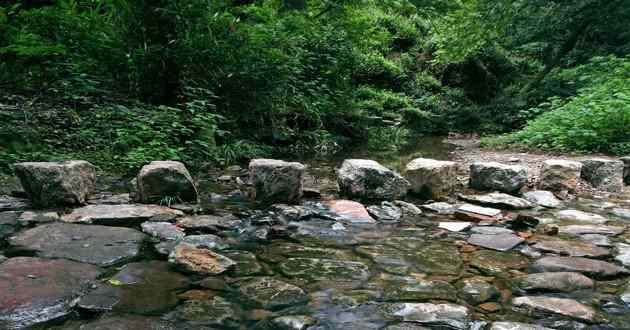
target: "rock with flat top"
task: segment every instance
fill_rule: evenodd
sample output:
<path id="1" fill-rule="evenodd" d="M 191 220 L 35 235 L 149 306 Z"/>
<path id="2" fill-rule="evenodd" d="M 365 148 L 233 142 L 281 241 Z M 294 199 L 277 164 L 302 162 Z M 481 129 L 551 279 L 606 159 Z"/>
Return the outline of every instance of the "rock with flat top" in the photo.
<path id="1" fill-rule="evenodd" d="M 561 220 L 573 221 L 576 222 L 583 223 L 602 224 L 608 221 L 608 219 L 600 215 L 592 213 L 575 210 L 563 210 L 556 213 L 556 217 Z"/>
<path id="2" fill-rule="evenodd" d="M 544 272 L 542 273 L 535 273 L 517 277 L 512 280 L 515 285 L 521 290 L 538 292 L 538 291 L 561 292 L 566 292 L 568 293 L 579 290 L 590 289 L 594 288 L 594 281 L 580 273 L 574 272 Z"/>
<path id="3" fill-rule="evenodd" d="M 153 161 L 141 169 L 136 178 L 137 193 L 135 198 L 142 203 L 159 203 L 167 198 L 169 203 L 190 202 L 197 202 L 197 189 L 191 176 L 183 163 L 175 161 Z"/>
<path id="4" fill-rule="evenodd" d="M 512 300 L 513 305 L 522 309 L 531 314 L 541 313 L 556 314 L 587 322 L 593 322 L 597 316 L 597 312 L 592 308 L 571 299 L 539 296 L 527 296 L 525 297 L 517 297 Z"/>
<path id="5" fill-rule="evenodd" d="M 518 322 L 493 322 L 489 330 L 553 330 L 553 329 L 538 325 L 533 324 L 529 324 Z"/>
<path id="6" fill-rule="evenodd" d="M 580 179 L 582 168 L 582 163 L 575 161 L 551 159 L 543 162 L 538 183 L 538 188 L 542 190 L 547 190 L 555 192 L 565 192 L 574 193 L 576 190 Z"/>
<path id="7" fill-rule="evenodd" d="M 557 199 L 553 193 L 549 191 L 539 190 L 533 190 L 535 191 L 530 191 L 523 194 L 523 198 L 533 203 L 542 207 L 549 208 L 557 208 L 562 205 L 561 201 Z"/>
<path id="8" fill-rule="evenodd" d="M 449 303 L 445 304 L 421 303 L 394 303 L 385 305 L 383 309 L 386 315 L 393 317 L 401 318 L 403 321 L 417 323 L 438 329 L 444 328 L 447 329 L 469 329 L 470 317 L 470 312 L 466 307 Z"/>
<path id="9" fill-rule="evenodd" d="M 480 205 L 497 208 L 504 209 L 514 209 L 516 210 L 532 208 L 533 204 L 526 199 L 520 198 L 504 193 L 495 192 L 483 195 L 459 195 L 459 198 L 467 202 Z"/>
<path id="10" fill-rule="evenodd" d="M 622 161 L 599 158 L 595 158 L 582 161 L 583 166 L 581 175 L 584 180 L 591 184 L 595 188 L 609 192 L 618 192 L 622 190 L 623 186 L 623 178 L 624 164 Z"/>
<path id="11" fill-rule="evenodd" d="M 472 189 L 483 190 L 498 191 L 508 193 L 514 193 L 518 192 L 527 184 L 528 174 L 527 168 L 517 165 L 507 165 L 496 162 L 477 162 L 470 165 L 470 185 Z"/>
<path id="12" fill-rule="evenodd" d="M 134 224 L 139 224 L 145 221 L 160 219 L 174 219 L 179 216 L 183 216 L 183 212 L 165 207 L 156 205 L 133 204 L 107 205 L 90 205 L 72 210 L 74 211 L 61 217 L 64 222 L 88 224 L 99 224 L 116 226 Z"/>
<path id="13" fill-rule="evenodd" d="M 611 252 L 610 250 L 585 241 L 553 239 L 542 239 L 534 244 L 533 248 L 546 252 L 549 252 L 561 255 L 566 255 L 576 257 L 582 257 L 601 258 L 610 256 Z"/>
<path id="14" fill-rule="evenodd" d="M 96 171 L 94 166 L 88 162 L 75 160 L 77 161 L 57 162 L 28 162 L 15 164 L 15 171 L 25 191 L 31 200 L 34 206 L 43 208 L 48 207 L 85 204 L 90 196 L 94 192 L 96 181 Z"/>
<path id="15" fill-rule="evenodd" d="M 302 198 L 303 194 L 305 166 L 296 162 L 286 162 L 281 160 L 267 159 L 253 159 L 249 165 L 249 183 L 253 186 L 252 197 L 255 199 L 267 203 L 296 203 Z"/>
<path id="16" fill-rule="evenodd" d="M 454 189 L 457 182 L 457 163 L 450 161 L 442 161 L 424 158 L 416 158 L 406 165 L 405 172 L 405 177 L 411 184 L 410 190 L 428 199 L 439 200 L 448 196 Z"/>
<path id="17" fill-rule="evenodd" d="M 358 159 L 348 159 L 343 162 L 341 167 L 337 171 L 337 181 L 342 195 L 355 198 L 370 200 L 394 200 L 399 198 L 405 194 L 410 186 L 409 182 L 399 174 L 383 166 L 377 162 L 372 160 Z"/>
<path id="18" fill-rule="evenodd" d="M 578 272 L 593 278 L 600 279 L 610 278 L 622 275 L 626 275 L 629 273 L 627 269 L 605 261 L 592 259 L 581 257 L 564 257 L 548 256 L 537 260 L 530 266 L 534 272 Z"/>
<path id="19" fill-rule="evenodd" d="M 482 221 L 490 221 L 488 222 L 497 221 L 501 216 L 501 210 L 490 208 L 482 207 L 474 205 L 469 204 L 465 204 L 456 209 L 455 213 L 455 217 L 460 220 L 467 221 L 481 222 Z"/>
<path id="20" fill-rule="evenodd" d="M 504 233 L 502 234 L 489 235 L 487 234 L 472 234 L 468 240 L 468 243 L 474 245 L 482 247 L 499 251 L 508 251 L 515 247 L 524 241 L 524 239 L 518 236 L 512 234 Z"/>

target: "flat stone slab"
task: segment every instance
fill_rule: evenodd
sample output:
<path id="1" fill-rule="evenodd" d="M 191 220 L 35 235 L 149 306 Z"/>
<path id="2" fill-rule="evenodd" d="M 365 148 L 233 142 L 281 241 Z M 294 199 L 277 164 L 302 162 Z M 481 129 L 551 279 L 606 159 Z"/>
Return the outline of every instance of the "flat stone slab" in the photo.
<path id="1" fill-rule="evenodd" d="M 439 214 L 446 215 L 454 214 L 456 209 L 454 205 L 444 202 L 437 202 L 433 203 L 427 204 L 421 206 L 422 209 Z"/>
<path id="2" fill-rule="evenodd" d="M 458 197 L 463 200 L 467 202 L 490 207 L 504 209 L 525 209 L 532 208 L 533 204 L 527 200 L 520 198 L 505 193 L 496 192 L 482 195 L 459 195 Z"/>
<path id="3" fill-rule="evenodd" d="M 474 234 L 470 236 L 467 242 L 470 244 L 482 247 L 499 251 L 506 251 L 510 250 L 520 244 L 525 240 L 518 236 L 511 234 L 500 234 L 492 235 L 478 234 Z"/>
<path id="4" fill-rule="evenodd" d="M 70 214 L 62 216 L 62 220 L 66 222 L 77 223 L 111 225 L 115 226 L 120 225 L 136 224 L 156 218 L 163 221 L 164 218 L 174 218 L 183 215 L 183 212 L 165 207 L 154 205 L 131 204 L 113 205 L 107 205 L 90 205 L 73 210 Z"/>
<path id="5" fill-rule="evenodd" d="M 183 230 L 179 227 L 172 224 L 168 222 L 143 222 L 141 226 L 142 231 L 151 236 L 154 240 L 159 241 L 178 241 L 184 238 L 185 234 Z"/>
<path id="6" fill-rule="evenodd" d="M 523 194 L 523 198 L 534 204 L 547 208 L 557 208 L 561 206 L 562 202 L 557 198 L 555 196 L 552 192 L 548 191 L 540 190 L 536 190 L 534 191 L 530 191 Z"/>
<path id="7" fill-rule="evenodd" d="M 564 234 L 579 236 L 579 235 L 592 234 L 609 235 L 613 236 L 621 234 L 626 228 L 618 226 L 594 225 L 568 225 L 566 226 L 559 226 L 559 233 Z"/>
<path id="8" fill-rule="evenodd" d="M 14 197 L 5 195 L 0 195 L 0 212 L 5 211 L 15 211 L 24 210 L 30 207 L 30 203 L 27 199 L 19 198 Z"/>
<path id="9" fill-rule="evenodd" d="M 464 204 L 458 208 L 455 212 L 455 217 L 460 220 L 467 221 L 481 222 L 482 221 L 494 221 L 498 220 L 501 216 L 501 210 L 490 208 L 483 207 L 470 204 Z"/>
<path id="10" fill-rule="evenodd" d="M 440 222 L 438 226 L 440 228 L 448 230 L 454 232 L 460 232 L 468 229 L 471 228 L 472 224 L 471 222 Z"/>
<path id="11" fill-rule="evenodd" d="M 600 258 L 608 256 L 612 253 L 610 250 L 605 248 L 599 247 L 589 242 L 572 240 L 572 241 L 556 239 L 544 239 L 546 240 L 541 240 L 533 244 L 533 247 L 542 251 L 556 253 L 554 254 L 566 255 L 574 257 L 585 257 Z"/>
<path id="12" fill-rule="evenodd" d="M 534 272 L 578 272 L 597 279 L 614 277 L 629 274 L 628 270 L 624 268 L 608 262 L 599 260 L 595 260 L 581 257 L 561 257 L 549 256 L 536 260 L 531 267 Z"/>
<path id="13" fill-rule="evenodd" d="M 527 291 L 567 292 L 568 293 L 579 290 L 590 289 L 594 288 L 594 281 L 580 273 L 572 272 L 545 272 L 543 273 L 538 273 L 530 274 L 514 278 L 513 282 L 519 289 Z"/>
<path id="14" fill-rule="evenodd" d="M 493 322 L 489 330 L 553 330 L 553 329 L 538 325 L 518 322 Z"/>
<path id="15" fill-rule="evenodd" d="M 79 263 L 67 260 L 49 260 L 37 258 L 21 257 L 15 257 L 0 264 L 0 329 L 21 329 L 39 323 L 55 319 L 70 313 L 78 298 L 86 292 L 90 285 L 101 273 L 100 269 L 92 265 Z"/>
<path id="16" fill-rule="evenodd" d="M 299 305 L 308 301 L 308 296 L 302 289 L 296 286 L 273 278 L 264 277 L 262 278 L 256 278 L 239 286 L 239 292 L 245 299 L 254 303 L 259 307 L 270 310 L 280 309 L 280 308 Z"/>
<path id="17" fill-rule="evenodd" d="M 25 211 L 19 216 L 18 221 L 22 224 L 27 225 L 31 225 L 50 222 L 56 221 L 60 220 L 59 214 L 54 211 Z"/>
<path id="18" fill-rule="evenodd" d="M 231 215 L 222 216 L 216 215 L 199 215 L 197 216 L 188 216 L 178 219 L 177 224 L 179 227 L 187 229 L 204 231 L 209 232 L 218 232 L 224 230 L 234 230 L 239 228 L 244 224 L 241 220 Z"/>
<path id="19" fill-rule="evenodd" d="M 573 221 L 578 222 L 587 223 L 602 224 L 608 221 L 608 219 L 600 215 L 592 213 L 585 212 L 577 210 L 563 210 L 556 213 L 556 217 L 561 220 Z"/>
<path id="20" fill-rule="evenodd" d="M 142 242 L 146 239 L 146 235 L 134 229 L 128 228 L 101 226 L 92 226 L 64 223 L 49 223 L 24 231 L 13 237 L 8 242 L 15 248 L 35 252 L 37 256 L 47 258 L 63 258 L 92 264 L 100 266 L 110 266 L 137 256 L 140 252 Z"/>
<path id="21" fill-rule="evenodd" d="M 597 312 L 592 308 L 571 299 L 537 296 L 527 296 L 525 297 L 518 297 L 513 299 L 512 303 L 514 306 L 522 308 L 533 314 L 537 312 L 557 314 L 579 320 L 589 322 L 594 321 L 597 316 Z"/>
<path id="22" fill-rule="evenodd" d="M 399 174 L 383 166 L 376 161 L 363 159 L 348 159 L 343 162 L 341 166 L 337 171 L 337 180 L 340 190 L 341 195 L 362 199 L 373 200 L 393 200 L 398 199 L 405 194 L 410 186 L 410 183 Z"/>
<path id="23" fill-rule="evenodd" d="M 389 316 L 402 318 L 403 321 L 417 323 L 432 327 L 454 329 L 468 329 L 470 320 L 469 310 L 464 306 L 452 304 L 413 303 L 396 303 L 392 304 L 388 304 L 383 307 L 385 314 Z"/>

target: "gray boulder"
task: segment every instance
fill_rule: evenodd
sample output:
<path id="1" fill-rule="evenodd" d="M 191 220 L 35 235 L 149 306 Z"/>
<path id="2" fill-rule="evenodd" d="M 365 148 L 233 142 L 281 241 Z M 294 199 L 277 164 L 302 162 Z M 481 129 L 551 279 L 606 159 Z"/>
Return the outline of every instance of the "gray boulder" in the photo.
<path id="1" fill-rule="evenodd" d="M 528 177 L 528 172 L 525 167 L 516 165 L 507 165 L 495 162 L 477 162 L 470 165 L 470 186 L 475 189 L 482 190 L 495 190 L 507 193 L 517 193 L 522 187 L 526 185 Z"/>
<path id="2" fill-rule="evenodd" d="M 185 166 L 181 162 L 173 161 L 153 161 L 141 169 L 136 178 L 137 191 L 136 200 L 142 203 L 160 203 L 166 198 L 171 198 L 168 204 L 182 201 L 187 202 L 197 202 L 197 191 L 192 178 Z"/>
<path id="3" fill-rule="evenodd" d="M 595 158 L 582 161 L 583 167 L 581 176 L 586 181 L 591 184 L 591 186 L 600 190 L 611 192 L 618 192 L 622 190 L 623 186 L 623 180 L 624 162 L 617 160 L 612 160 L 600 158 Z"/>
<path id="4" fill-rule="evenodd" d="M 372 160 L 356 159 L 348 159 L 343 162 L 341 167 L 337 171 L 337 180 L 342 195 L 361 199 L 384 200 L 394 200 L 404 195 L 410 186 L 410 183 L 399 174 L 383 166 L 377 162 Z"/>
<path id="5" fill-rule="evenodd" d="M 416 158 L 406 165 L 405 172 L 405 176 L 411 185 L 411 191 L 429 199 L 438 200 L 445 198 L 453 191 L 457 182 L 457 166 L 455 162 L 449 161 L 441 161 L 432 159 L 420 158 Z"/>
<path id="6" fill-rule="evenodd" d="M 33 162 L 19 163 L 15 164 L 15 172 L 21 182 L 22 186 L 35 206 L 44 208 L 55 206 L 84 204 L 95 189 L 96 177 L 96 171 L 94 166 L 88 162 L 84 161 L 68 161 L 66 162 Z"/>
<path id="7" fill-rule="evenodd" d="M 279 160 L 267 159 L 253 159 L 249 165 L 249 183 L 253 186 L 252 197 L 257 200 L 267 203 L 296 203 L 302 198 L 303 192 L 305 165 L 295 162 L 287 162 Z"/>
<path id="8" fill-rule="evenodd" d="M 575 192 L 581 175 L 582 165 L 580 162 L 565 160 L 557 160 L 553 159 L 544 161 L 542 166 L 538 183 L 538 188 L 542 190 L 547 190 L 555 192 L 568 192 L 572 193 Z"/>

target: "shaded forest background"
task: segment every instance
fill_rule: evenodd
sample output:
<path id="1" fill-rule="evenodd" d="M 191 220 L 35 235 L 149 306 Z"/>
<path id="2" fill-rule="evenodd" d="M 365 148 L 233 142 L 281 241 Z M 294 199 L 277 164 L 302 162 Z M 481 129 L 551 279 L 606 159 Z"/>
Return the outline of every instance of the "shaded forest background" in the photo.
<path id="1" fill-rule="evenodd" d="M 396 150 L 419 134 L 431 135 L 473 131 L 487 137 L 483 143 L 495 146 L 514 145 L 554 150 L 630 154 L 630 58 L 630 0 L 168 0 L 70 0 L 4 1 L 0 1 L 0 169 L 9 170 L 12 162 L 28 160 L 85 159 L 112 171 L 132 171 L 151 159 L 182 160 L 195 167 L 205 163 L 225 165 L 256 157 L 287 155 L 329 156 L 359 143 L 380 152 Z"/>

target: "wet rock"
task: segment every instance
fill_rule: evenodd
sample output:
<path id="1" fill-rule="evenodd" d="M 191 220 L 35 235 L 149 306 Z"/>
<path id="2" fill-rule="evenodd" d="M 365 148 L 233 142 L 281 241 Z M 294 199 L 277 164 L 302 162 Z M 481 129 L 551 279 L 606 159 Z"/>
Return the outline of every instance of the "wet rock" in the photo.
<path id="1" fill-rule="evenodd" d="M 621 234 L 625 229 L 624 227 L 613 226 L 599 225 L 569 225 L 565 226 L 559 226 L 559 233 L 564 234 L 572 235 L 576 236 L 588 234 L 615 235 Z"/>
<path id="2" fill-rule="evenodd" d="M 365 245 L 356 247 L 355 251 L 360 255 L 370 258 L 373 262 L 377 264 L 385 271 L 396 274 L 404 274 L 408 273 L 411 267 L 411 263 L 409 260 L 413 258 L 413 254 L 389 245 Z"/>
<path id="3" fill-rule="evenodd" d="M 129 193 L 115 194 L 105 193 L 101 193 L 93 196 L 86 202 L 89 204 L 107 204 L 114 205 L 125 204 L 129 204 L 133 201 Z"/>
<path id="4" fill-rule="evenodd" d="M 405 194 L 410 185 L 409 182 L 397 173 L 390 170 L 373 160 L 349 159 L 343 162 L 341 167 L 337 171 L 337 179 L 340 189 L 342 195 L 361 199 L 376 200 L 393 200 L 399 198 Z"/>
<path id="5" fill-rule="evenodd" d="M 581 175 L 582 165 L 580 162 L 565 160 L 547 160 L 543 162 L 538 183 L 538 188 L 542 190 L 549 190 L 555 192 L 567 192 L 571 193 L 575 192 Z"/>
<path id="6" fill-rule="evenodd" d="M 302 206 L 282 204 L 275 204 L 270 207 L 271 211 L 275 213 L 279 216 L 284 220 L 288 222 L 289 221 L 296 221 L 300 219 L 305 216 L 306 211 Z"/>
<path id="7" fill-rule="evenodd" d="M 198 216 L 188 216 L 178 219 L 177 224 L 178 226 L 187 230 L 196 230 L 216 233 L 225 230 L 234 230 L 243 226 L 243 221 L 232 215 L 223 216 L 213 215 L 200 215 Z"/>
<path id="8" fill-rule="evenodd" d="M 578 272 L 597 279 L 614 277 L 616 276 L 629 274 L 627 270 L 606 261 L 596 260 L 580 257 L 560 257 L 551 256 L 547 257 L 544 257 L 534 262 L 531 267 L 534 272 Z"/>
<path id="9" fill-rule="evenodd" d="M 267 277 L 257 278 L 240 285 L 239 292 L 243 298 L 259 307 L 270 310 L 276 310 L 284 307 L 293 306 L 305 303 L 308 299 L 307 294 L 300 288 L 294 285 L 275 279 Z"/>
<path id="10" fill-rule="evenodd" d="M 477 305 L 492 300 L 496 300 L 500 297 L 500 293 L 498 289 L 493 285 L 481 279 L 477 278 L 469 278 L 465 279 L 458 283 L 458 287 L 460 291 L 460 296 L 467 302 L 473 305 Z"/>
<path id="11" fill-rule="evenodd" d="M 561 292 L 565 292 L 569 293 L 577 290 L 592 289 L 594 286 L 594 281 L 587 277 L 579 273 L 571 272 L 546 272 L 542 273 L 538 273 L 530 274 L 514 278 L 513 282 L 519 289 L 527 291 L 540 291 Z"/>
<path id="12" fill-rule="evenodd" d="M 26 199 L 13 197 L 4 195 L 0 195 L 0 212 L 9 211 L 15 211 L 24 210 L 30 207 L 30 202 Z"/>
<path id="13" fill-rule="evenodd" d="M 478 234 L 474 234 L 470 236 L 467 242 L 470 244 L 482 247 L 499 251 L 506 251 L 510 250 L 518 245 L 524 241 L 524 239 L 518 236 L 511 234 L 502 234 L 490 235 Z"/>
<path id="14" fill-rule="evenodd" d="M 401 219 L 402 215 L 402 210 L 396 206 L 392 203 L 387 201 L 383 201 L 380 205 L 374 205 L 367 207 L 368 213 L 373 217 L 382 222 L 397 222 Z"/>
<path id="15" fill-rule="evenodd" d="M 523 194 L 523 198 L 534 204 L 547 208 L 557 208 L 561 206 L 562 202 L 556 198 L 554 194 L 550 191 L 538 190 L 530 191 Z"/>
<path id="16" fill-rule="evenodd" d="M 486 206 L 503 209 L 523 209 L 532 208 L 533 204 L 528 201 L 524 199 L 512 196 L 508 194 L 495 192 L 483 195 L 459 195 L 459 198 L 466 201 L 470 203 Z"/>
<path id="17" fill-rule="evenodd" d="M 345 255 L 339 250 L 328 248 L 309 246 L 294 243 L 284 242 L 278 242 L 267 246 L 263 252 L 257 255 L 263 260 L 272 263 L 277 263 L 292 257 L 297 258 L 311 258 L 334 259 L 341 259 Z"/>
<path id="18" fill-rule="evenodd" d="M 34 225 L 36 224 L 43 223 L 52 222 L 60 220 L 59 213 L 52 211 L 47 212 L 37 211 L 25 211 L 19 216 L 18 221 L 26 226 Z"/>
<path id="19" fill-rule="evenodd" d="M 316 322 L 313 318 L 305 315 L 291 315 L 289 316 L 283 316 L 277 317 L 271 320 L 274 327 L 274 329 L 283 330 L 306 330 L 310 326 L 315 324 Z"/>
<path id="20" fill-rule="evenodd" d="M 95 189 L 96 177 L 96 171 L 93 165 L 85 161 L 68 161 L 66 162 L 35 162 L 19 163 L 15 164 L 15 171 L 24 189 L 33 203 L 37 207 L 47 207 L 63 205 L 71 205 L 84 204 Z"/>
<path id="21" fill-rule="evenodd" d="M 566 255 L 574 257 L 586 257 L 599 258 L 608 256 L 611 254 L 610 250 L 597 246 L 588 242 L 571 240 L 573 241 L 555 239 L 545 239 L 537 242 L 532 246 L 535 248 L 542 251 L 556 253 L 554 254 Z"/>
<path id="22" fill-rule="evenodd" d="M 289 258 L 278 265 L 280 271 L 286 276 L 299 278 L 311 281 L 337 281 L 341 282 L 352 281 L 365 281 L 369 276 L 369 269 L 365 264 L 358 262 L 327 259 L 307 258 Z"/>
<path id="23" fill-rule="evenodd" d="M 487 235 L 509 234 L 515 233 L 511 230 L 506 228 L 501 227 L 489 226 L 477 226 L 471 229 L 472 234 L 473 233 Z"/>
<path id="24" fill-rule="evenodd" d="M 140 252 L 141 245 L 147 236 L 136 230 L 128 228 L 101 226 L 91 226 L 63 223 L 49 223 L 24 231 L 13 237 L 8 241 L 13 248 L 32 251 L 38 256 L 46 258 L 63 258 L 103 266 L 110 266 L 138 256 Z"/>
<path id="25" fill-rule="evenodd" d="M 480 250 L 472 253 L 472 257 L 470 263 L 471 266 L 479 270 L 484 274 L 491 276 L 505 276 L 508 271 L 513 270 L 521 270 L 527 268 L 530 263 L 527 258 L 517 253 L 511 252 L 500 252 L 488 250 Z"/>
<path id="26" fill-rule="evenodd" d="M 315 213 L 317 217 L 323 218 L 350 224 L 372 224 L 376 223 L 376 220 L 370 216 L 366 208 L 360 203 L 354 201 L 344 200 L 332 200 L 319 203 L 310 203 L 306 204 Z"/>
<path id="27" fill-rule="evenodd" d="M 234 261 L 235 265 L 231 268 L 230 273 L 231 276 L 238 277 L 250 276 L 258 274 L 262 272 L 263 268 L 259 262 L 257 261 L 256 257 L 253 253 L 244 251 L 231 251 L 227 252 L 222 252 L 224 256 Z"/>
<path id="28" fill-rule="evenodd" d="M 158 317 L 152 317 L 132 315 L 113 315 L 107 314 L 96 320 L 85 323 L 81 322 L 71 322 L 67 325 L 51 328 L 54 330 L 141 330 L 173 330 L 177 329 L 174 325 L 169 322 L 162 320 Z"/>
<path id="29" fill-rule="evenodd" d="M 597 214 L 585 212 L 577 210 L 563 210 L 556 213 L 556 217 L 561 220 L 573 221 L 577 222 L 588 223 L 600 224 L 604 223 L 609 220 L 604 217 Z"/>
<path id="30" fill-rule="evenodd" d="M 455 218 L 465 221 L 472 221 L 477 222 L 486 221 L 490 221 L 490 222 L 498 220 L 501 216 L 501 211 L 496 209 L 477 206 L 469 204 L 466 204 L 459 207 L 455 212 Z"/>
<path id="31" fill-rule="evenodd" d="M 169 255 L 169 262 L 175 265 L 179 268 L 187 272 L 195 273 L 205 275 L 217 275 L 223 273 L 235 265 L 234 261 L 224 256 L 207 249 L 195 247 L 196 246 L 186 243 L 179 243 Z"/>
<path id="32" fill-rule="evenodd" d="M 456 301 L 457 289 L 452 285 L 445 281 L 439 280 L 419 278 L 411 276 L 394 276 L 386 275 L 382 278 L 384 289 L 384 299 L 387 301 L 414 301 L 436 300 Z"/>
<path id="33" fill-rule="evenodd" d="M 454 205 L 448 203 L 442 202 L 435 202 L 437 203 L 433 203 L 422 205 L 422 209 L 439 214 L 446 215 L 454 214 L 456 209 Z"/>
<path id="34" fill-rule="evenodd" d="M 539 325 L 522 323 L 518 322 L 493 322 L 489 330 L 553 330 L 550 328 L 544 327 Z"/>
<path id="35" fill-rule="evenodd" d="M 609 247 L 613 246 L 608 236 L 601 235 L 599 234 L 585 234 L 577 238 L 591 243 L 597 246 L 605 247 Z"/>
<path id="36" fill-rule="evenodd" d="M 253 159 L 249 165 L 249 182 L 253 187 L 252 197 L 257 200 L 269 203 L 296 203 L 302 198 L 303 192 L 305 166 L 296 162 L 285 162 L 280 160 L 264 159 Z"/>
<path id="37" fill-rule="evenodd" d="M 223 239 L 215 235 L 209 234 L 203 235 L 192 235 L 184 237 L 182 240 L 172 241 L 167 241 L 154 245 L 158 253 L 168 256 L 175 248 L 179 243 L 186 243 L 194 246 L 200 248 L 204 248 L 214 250 L 225 250 L 230 246 L 224 242 Z"/>
<path id="38" fill-rule="evenodd" d="M 470 228 L 471 228 L 472 224 L 471 222 L 440 222 L 438 226 L 440 228 L 448 230 L 453 232 L 457 232 L 464 231 Z"/>
<path id="39" fill-rule="evenodd" d="M 549 297 L 537 296 L 527 296 L 525 297 L 517 297 L 512 300 L 512 304 L 523 309 L 529 313 L 534 314 L 538 312 L 556 314 L 588 322 L 593 322 L 597 316 L 597 312 L 592 308 L 571 299 Z"/>
<path id="40" fill-rule="evenodd" d="M 618 208 L 614 208 L 609 212 L 613 215 L 625 220 L 630 220 L 630 209 Z"/>
<path id="41" fill-rule="evenodd" d="M 626 185 L 630 185 L 630 156 L 626 157 L 622 157 L 620 160 L 624 163 L 624 170 L 623 172 L 624 182 Z"/>
<path id="42" fill-rule="evenodd" d="M 0 212 L 0 240 L 11 235 L 16 232 L 18 228 L 18 224 L 17 220 L 20 213 L 13 211 Z"/>
<path id="43" fill-rule="evenodd" d="M 623 186 L 623 180 L 624 162 L 617 160 L 612 160 L 600 158 L 594 158 L 581 161 L 583 165 L 582 170 L 581 177 L 595 188 L 605 191 L 612 192 L 618 192 L 622 190 Z"/>
<path id="44" fill-rule="evenodd" d="M 70 313 L 78 298 L 86 292 L 91 282 L 95 280 L 101 272 L 98 268 L 92 265 L 83 264 L 67 260 L 48 260 L 36 258 L 19 257 L 8 260 L 0 264 L 0 329 L 21 329 L 39 323 L 55 319 Z"/>
<path id="45" fill-rule="evenodd" d="M 166 315 L 165 318 L 179 324 L 187 324 L 196 328 L 200 326 L 213 326 L 229 328 L 238 328 L 239 321 L 238 310 L 237 306 L 231 303 L 225 299 L 219 296 L 215 296 L 210 300 L 189 300 L 178 306 L 175 311 Z"/>
<path id="46" fill-rule="evenodd" d="M 395 318 L 400 318 L 406 322 L 412 322 L 426 325 L 430 327 L 439 327 L 451 329 L 468 329 L 469 323 L 469 312 L 467 308 L 463 306 L 452 304 L 413 303 L 397 303 L 393 304 L 388 304 L 384 306 L 384 312 L 389 316 Z"/>
<path id="47" fill-rule="evenodd" d="M 451 242 L 432 242 L 414 250 L 415 254 L 413 261 L 414 265 L 423 273 L 441 275 L 458 275 L 461 271 L 463 263 L 461 255 L 456 247 Z"/>
<path id="48" fill-rule="evenodd" d="M 629 244 L 621 243 L 616 243 L 615 246 L 617 254 L 615 257 L 615 260 L 619 261 L 622 265 L 626 266 L 630 266 L 630 246 Z"/>
<path id="49" fill-rule="evenodd" d="M 166 222 L 145 222 L 141 224 L 142 231 L 149 235 L 158 241 L 177 241 L 183 239 L 185 235 L 182 229 L 170 223 Z"/>
<path id="50" fill-rule="evenodd" d="M 422 210 L 415 205 L 404 201 L 396 200 L 394 203 L 394 205 L 401 209 L 403 218 L 407 218 L 414 217 L 418 216 L 422 214 Z"/>
<path id="51" fill-rule="evenodd" d="M 382 330 L 429 330 L 431 329 L 422 326 L 411 323 L 410 323 L 405 322 L 394 325 L 390 325 Z"/>
<path id="52" fill-rule="evenodd" d="M 66 215 L 62 216 L 62 220 L 66 222 L 76 223 L 95 224 L 118 226 L 123 225 L 138 224 L 150 220 L 154 220 L 151 218 L 173 218 L 183 215 L 183 212 L 165 207 L 153 205 L 125 204 L 123 205 L 90 205 L 76 209 Z"/>
<path id="53" fill-rule="evenodd" d="M 169 203 L 174 202 L 197 202 L 197 190 L 191 176 L 185 166 L 181 162 L 173 161 L 153 161 L 141 169 L 136 178 L 137 191 L 136 200 L 142 203 L 159 203 L 165 199 L 169 199 Z"/>
<path id="54" fill-rule="evenodd" d="M 507 165 L 495 162 L 488 162 L 486 163 L 478 162 L 470 165 L 470 186 L 475 189 L 482 190 L 494 190 L 507 193 L 516 193 L 527 184 L 528 174 L 526 167 L 515 165 Z"/>
<path id="55" fill-rule="evenodd" d="M 428 199 L 439 200 L 448 197 L 449 194 L 452 193 L 457 183 L 457 166 L 455 162 L 449 161 L 441 161 L 432 159 L 420 158 L 416 158 L 406 165 L 405 172 L 405 178 L 411 183 L 410 190 Z"/>

